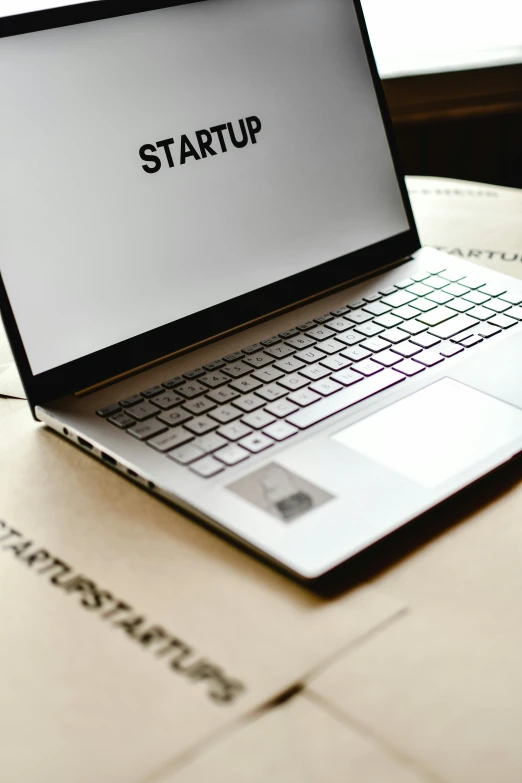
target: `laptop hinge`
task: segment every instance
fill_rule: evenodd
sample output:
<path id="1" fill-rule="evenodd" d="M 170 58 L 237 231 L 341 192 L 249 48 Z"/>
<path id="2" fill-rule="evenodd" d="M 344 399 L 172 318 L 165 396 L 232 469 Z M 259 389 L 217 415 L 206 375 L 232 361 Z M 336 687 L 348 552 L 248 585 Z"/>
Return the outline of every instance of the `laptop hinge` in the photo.
<path id="1" fill-rule="evenodd" d="M 412 255 L 407 255 L 368 273 L 363 274 L 327 289 L 323 290 L 303 299 L 244 323 L 225 331 L 184 347 L 176 351 L 165 355 L 89 386 L 73 392 L 74 396 L 81 397 L 88 395 L 117 382 L 121 381 L 173 359 L 230 336 L 271 319 L 329 295 L 344 288 L 348 288 L 364 280 L 374 277 L 411 259 Z"/>

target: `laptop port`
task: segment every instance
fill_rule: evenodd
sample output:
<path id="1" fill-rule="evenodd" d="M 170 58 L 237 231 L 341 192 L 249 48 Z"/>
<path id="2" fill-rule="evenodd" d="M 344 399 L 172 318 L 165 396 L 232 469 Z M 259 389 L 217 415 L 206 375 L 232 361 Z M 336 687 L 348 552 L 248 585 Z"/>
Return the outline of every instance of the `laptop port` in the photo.
<path id="1" fill-rule="evenodd" d="M 101 457 L 104 461 L 113 466 L 117 466 L 117 462 L 114 458 L 107 454 L 103 452 L 101 452 Z"/>
<path id="2" fill-rule="evenodd" d="M 138 474 L 134 471 L 131 469 L 127 469 L 127 471 L 128 475 L 134 478 L 138 478 Z"/>
<path id="3" fill-rule="evenodd" d="M 85 448 L 93 450 L 92 449 L 93 447 L 91 443 L 90 443 L 84 439 L 78 436 L 78 443 Z"/>

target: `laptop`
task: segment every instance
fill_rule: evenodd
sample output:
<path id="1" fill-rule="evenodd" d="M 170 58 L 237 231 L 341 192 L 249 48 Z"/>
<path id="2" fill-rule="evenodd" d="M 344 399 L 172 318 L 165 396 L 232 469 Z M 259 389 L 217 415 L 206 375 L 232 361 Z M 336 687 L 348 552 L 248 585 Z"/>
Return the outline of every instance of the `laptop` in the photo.
<path id="1" fill-rule="evenodd" d="M 1 159 L 1 313 L 34 417 L 90 456 L 302 580 L 314 580 L 370 547 L 520 452 L 522 445 L 522 377 L 518 365 L 522 343 L 522 284 L 512 279 L 420 245 L 359 0 L 201 0 L 175 3 L 98 2 L 3 18 L 0 43 Z"/>

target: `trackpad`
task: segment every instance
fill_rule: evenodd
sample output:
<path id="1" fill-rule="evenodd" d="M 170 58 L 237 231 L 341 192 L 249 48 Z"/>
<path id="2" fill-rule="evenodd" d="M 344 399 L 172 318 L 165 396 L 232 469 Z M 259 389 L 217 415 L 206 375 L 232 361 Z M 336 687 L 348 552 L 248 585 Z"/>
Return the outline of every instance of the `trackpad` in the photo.
<path id="1" fill-rule="evenodd" d="M 522 410 L 454 380 L 444 378 L 335 434 L 334 440 L 390 468 L 423 485 L 433 487 L 448 480 L 511 443 L 519 442 L 522 435 Z"/>

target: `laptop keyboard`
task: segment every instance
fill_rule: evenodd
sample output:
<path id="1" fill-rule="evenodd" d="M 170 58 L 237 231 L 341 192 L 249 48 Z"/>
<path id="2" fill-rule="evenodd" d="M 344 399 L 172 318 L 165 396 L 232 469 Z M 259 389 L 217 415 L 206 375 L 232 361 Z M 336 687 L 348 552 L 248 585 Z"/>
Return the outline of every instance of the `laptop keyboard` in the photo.
<path id="1" fill-rule="evenodd" d="M 207 479 L 256 455 L 364 399 L 443 362 L 522 321 L 522 294 L 495 283 L 486 284 L 478 275 L 473 277 L 436 267 L 348 303 L 342 307 L 189 372 L 96 411 L 98 416 L 184 467 Z"/>

